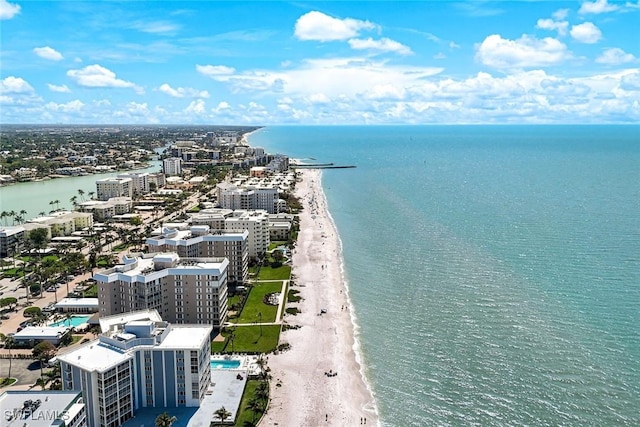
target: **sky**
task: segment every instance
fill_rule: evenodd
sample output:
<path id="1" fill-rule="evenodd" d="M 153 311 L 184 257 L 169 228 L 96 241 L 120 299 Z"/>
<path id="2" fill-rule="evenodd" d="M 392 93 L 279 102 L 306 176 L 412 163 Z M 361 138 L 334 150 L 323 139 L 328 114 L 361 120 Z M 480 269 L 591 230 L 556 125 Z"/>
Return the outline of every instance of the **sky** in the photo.
<path id="1" fill-rule="evenodd" d="M 0 124 L 205 124 L 209 125 L 348 124 L 598 124 L 640 122 L 640 0 L 622 1 L 331 1 L 327 2 L 241 1 L 52 1 L 0 0 Z"/>

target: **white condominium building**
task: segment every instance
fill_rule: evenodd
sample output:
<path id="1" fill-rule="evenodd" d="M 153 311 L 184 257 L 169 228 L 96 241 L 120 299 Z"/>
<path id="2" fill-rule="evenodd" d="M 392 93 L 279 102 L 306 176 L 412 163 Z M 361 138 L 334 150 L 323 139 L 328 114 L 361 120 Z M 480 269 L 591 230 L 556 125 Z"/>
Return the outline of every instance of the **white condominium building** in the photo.
<path id="1" fill-rule="evenodd" d="M 269 214 L 263 210 L 250 211 L 240 210 L 235 210 L 231 216 L 225 219 L 225 229 L 228 231 L 236 231 L 247 230 L 249 234 L 249 256 L 255 258 L 263 256 L 268 249 L 270 243 L 269 224 Z"/>
<path id="2" fill-rule="evenodd" d="M 223 209 L 239 210 L 237 209 L 248 210 L 264 210 L 270 213 L 277 213 L 280 205 L 278 204 L 279 196 L 278 189 L 274 187 L 253 186 L 239 187 L 226 183 L 222 183 L 217 186 L 218 203 Z"/>
<path id="3" fill-rule="evenodd" d="M 133 197 L 133 180 L 130 178 L 111 177 L 102 179 L 96 181 L 97 193 L 97 199 L 105 201 L 114 197 Z"/>
<path id="4" fill-rule="evenodd" d="M 95 274 L 92 278 L 97 281 L 100 317 L 146 309 L 157 309 L 163 319 L 178 324 L 192 323 L 212 325 L 215 329 L 219 329 L 227 319 L 227 280 L 229 261 L 225 258 L 181 258 L 175 253 L 163 253 L 161 254 L 146 254 L 141 257 L 133 258 L 123 257 L 124 263 Z"/>
<path id="5" fill-rule="evenodd" d="M 155 236 L 147 239 L 148 252 L 175 252 L 182 258 L 223 257 L 229 259 L 228 278 L 228 283 L 245 283 L 248 279 L 248 261 L 249 257 L 248 246 L 248 240 L 249 234 L 247 230 L 235 232 L 228 232 L 210 231 L 210 227 L 206 225 L 193 226 L 188 229 L 164 228 L 160 236 Z"/>
<path id="6" fill-rule="evenodd" d="M 182 158 L 173 157 L 169 158 L 163 160 L 163 171 L 165 175 L 170 176 L 176 176 L 182 174 Z"/>
<path id="7" fill-rule="evenodd" d="M 52 237 L 68 236 L 77 230 L 88 228 L 93 226 L 93 215 L 89 213 L 79 212 L 57 211 L 47 216 L 43 216 L 31 219 L 25 224 L 25 228 L 29 228 L 29 224 L 33 224 L 40 227 L 49 229 Z"/>
<path id="8" fill-rule="evenodd" d="M 131 178 L 132 182 L 132 189 L 133 193 L 138 195 L 150 193 L 150 188 L 149 173 L 142 173 L 128 172 L 130 173 L 120 174 L 116 177 L 121 178 Z"/>
<path id="9" fill-rule="evenodd" d="M 87 426 L 92 427 L 119 427 L 134 416 L 137 410 L 144 407 L 164 408 L 179 407 L 198 407 L 203 399 L 211 379 L 210 358 L 210 344 L 211 326 L 197 325 L 174 325 L 162 320 L 156 311 L 150 310 L 100 318 L 103 333 L 98 339 L 56 357 L 60 361 L 63 390 L 81 390 L 87 412 Z"/>

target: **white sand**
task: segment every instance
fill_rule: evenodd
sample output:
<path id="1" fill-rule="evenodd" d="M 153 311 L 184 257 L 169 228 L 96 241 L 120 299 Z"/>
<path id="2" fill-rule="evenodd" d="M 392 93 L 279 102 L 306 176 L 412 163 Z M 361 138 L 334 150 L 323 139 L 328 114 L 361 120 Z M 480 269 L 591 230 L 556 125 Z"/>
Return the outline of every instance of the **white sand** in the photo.
<path id="1" fill-rule="evenodd" d="M 260 426 L 351 426 L 360 425 L 366 416 L 366 425 L 378 425 L 377 408 L 373 397 L 364 380 L 360 364 L 347 290 L 341 271 L 341 245 L 328 212 L 320 181 L 321 175 L 320 170 L 302 170 L 303 181 L 296 184 L 296 195 L 305 206 L 300 216 L 300 232 L 293 256 L 293 280 L 303 300 L 297 305 L 302 312 L 296 315 L 287 315 L 284 320 L 291 325 L 301 325 L 301 329 L 284 330 L 280 341 L 290 343 L 291 349 L 282 353 L 268 356 L 268 365 L 271 369 L 271 403 Z M 330 370 L 338 375 L 326 376 Z M 320 314 L 321 309 L 327 309 L 326 314 Z"/>

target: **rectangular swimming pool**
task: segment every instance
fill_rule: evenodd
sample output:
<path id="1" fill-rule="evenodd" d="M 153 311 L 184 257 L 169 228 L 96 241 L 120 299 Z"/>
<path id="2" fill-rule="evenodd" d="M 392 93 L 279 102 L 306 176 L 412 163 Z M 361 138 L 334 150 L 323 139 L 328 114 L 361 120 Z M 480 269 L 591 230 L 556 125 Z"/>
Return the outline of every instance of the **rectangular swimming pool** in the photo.
<path id="1" fill-rule="evenodd" d="M 88 321 L 91 317 L 90 315 L 86 315 L 84 316 L 73 316 L 69 319 L 64 319 L 54 323 L 48 325 L 54 327 L 61 326 L 76 327 L 84 323 L 87 323 Z"/>
<path id="2" fill-rule="evenodd" d="M 228 359 L 229 360 L 226 359 L 222 360 L 212 360 L 210 363 L 212 369 L 237 369 L 241 366 L 241 362 L 240 360 Z"/>

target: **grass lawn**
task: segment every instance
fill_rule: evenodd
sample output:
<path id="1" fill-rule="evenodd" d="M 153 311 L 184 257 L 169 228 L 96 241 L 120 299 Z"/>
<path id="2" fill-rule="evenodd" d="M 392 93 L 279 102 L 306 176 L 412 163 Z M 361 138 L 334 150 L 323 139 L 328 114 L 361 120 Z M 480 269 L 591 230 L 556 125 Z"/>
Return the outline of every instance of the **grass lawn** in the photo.
<path id="1" fill-rule="evenodd" d="M 243 326 L 233 328 L 234 332 L 233 346 L 229 340 L 230 330 L 223 331 L 223 336 L 225 336 L 227 345 L 224 349 L 224 353 L 269 353 L 275 350 L 278 344 L 280 329 L 280 325 L 271 325 L 267 326 Z M 223 352 L 216 344 L 217 352 Z M 262 329 L 262 337 L 260 334 Z M 212 351 L 214 346 L 212 344 Z"/>
<path id="2" fill-rule="evenodd" d="M 241 402 L 238 416 L 234 425 L 234 426 L 239 427 L 243 427 L 247 424 L 252 425 L 260 419 L 263 412 L 255 413 L 251 410 L 247 408 L 248 404 L 254 397 L 256 393 L 256 390 L 261 381 L 259 380 L 248 380 Z"/>
<path id="3" fill-rule="evenodd" d="M 277 306 L 273 305 L 268 305 L 263 302 L 265 295 L 276 292 L 280 292 L 282 288 L 282 282 L 264 282 L 253 285 L 243 309 L 235 323 L 247 323 L 262 322 L 260 323 L 274 322 L 277 312 Z"/>
<path id="4" fill-rule="evenodd" d="M 263 266 L 260 270 L 258 280 L 288 280 L 290 277 L 291 267 L 287 265 L 282 265 L 282 266 L 275 268 L 268 266 Z"/>

